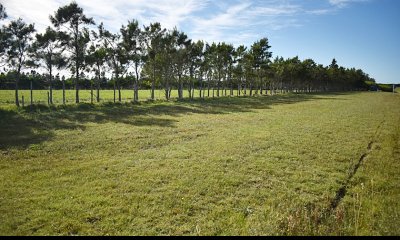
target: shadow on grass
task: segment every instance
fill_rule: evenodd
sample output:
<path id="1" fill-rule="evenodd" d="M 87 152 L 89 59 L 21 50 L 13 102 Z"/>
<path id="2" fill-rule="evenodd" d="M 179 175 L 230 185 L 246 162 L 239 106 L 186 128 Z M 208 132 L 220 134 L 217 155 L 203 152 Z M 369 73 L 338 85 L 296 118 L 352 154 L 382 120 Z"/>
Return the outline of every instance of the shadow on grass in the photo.
<path id="1" fill-rule="evenodd" d="M 29 120 L 29 119 L 15 111 L 9 110 L 4 110 L 0 109 L 0 150 L 15 146 L 18 147 L 25 147 L 30 144 L 37 144 L 44 141 L 51 139 L 53 136 L 53 132 L 46 129 L 41 126 L 38 122 Z"/>
<path id="2" fill-rule="evenodd" d="M 294 104 L 299 102 L 326 99 L 344 99 L 336 97 L 339 95 L 346 95 L 346 93 L 328 94 L 291 94 L 268 96 L 240 97 L 226 97 L 201 99 L 197 98 L 192 100 L 187 99 L 178 101 L 174 100 L 169 102 L 163 101 L 132 103 L 114 103 L 92 104 L 62 105 L 56 106 L 34 105 L 31 112 L 30 106 L 25 107 L 18 110 L 14 109 L 8 110 L 0 109 L 0 149 L 6 149 L 12 147 L 25 148 L 31 144 L 37 144 L 51 139 L 54 135 L 54 130 L 65 129 L 76 129 L 85 130 L 85 124 L 90 123 L 105 123 L 112 122 L 137 126 L 174 127 L 178 121 L 169 117 L 177 117 L 189 114 L 228 114 L 238 112 L 251 112 L 257 109 L 270 109 L 273 105 L 286 104 Z"/>

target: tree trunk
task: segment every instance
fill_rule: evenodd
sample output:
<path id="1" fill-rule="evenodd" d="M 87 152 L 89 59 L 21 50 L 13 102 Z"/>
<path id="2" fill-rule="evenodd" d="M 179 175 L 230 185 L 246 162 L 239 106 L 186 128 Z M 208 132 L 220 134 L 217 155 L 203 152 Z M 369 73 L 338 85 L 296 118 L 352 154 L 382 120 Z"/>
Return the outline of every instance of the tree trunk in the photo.
<path id="1" fill-rule="evenodd" d="M 215 95 L 215 81 L 213 81 L 212 92 L 212 96 L 214 99 Z"/>
<path id="2" fill-rule="evenodd" d="M 63 78 L 62 82 L 62 86 L 63 100 L 63 105 L 65 105 L 65 81 Z"/>
<path id="3" fill-rule="evenodd" d="M 79 78 L 79 73 L 78 66 L 79 66 L 77 62 L 76 65 L 76 77 L 75 81 L 76 97 L 76 103 L 79 103 L 80 102 L 79 97 L 79 84 L 78 86 Z"/>
<path id="4" fill-rule="evenodd" d="M 135 81 L 134 88 L 134 102 L 138 102 L 138 83 L 139 82 Z"/>
<path id="5" fill-rule="evenodd" d="M 116 81 L 118 92 L 118 99 L 120 103 L 121 101 L 121 90 L 120 83 L 119 74 L 117 71 L 116 76 Z"/>
<path id="6" fill-rule="evenodd" d="M 49 100 L 50 104 L 53 104 L 53 99 L 52 95 L 53 97 L 52 86 L 52 69 L 50 66 L 50 74 L 49 89 L 50 93 Z"/>
<path id="7" fill-rule="evenodd" d="M 230 86 L 230 96 L 233 96 L 233 84 L 231 81 Z"/>
<path id="8" fill-rule="evenodd" d="M 97 65 L 97 71 L 98 69 L 97 74 L 98 72 L 97 76 L 96 89 L 96 100 L 98 104 L 100 101 L 100 88 L 101 74 L 100 67 L 101 66 Z"/>
<path id="9" fill-rule="evenodd" d="M 199 98 L 201 99 L 203 95 L 202 90 L 203 92 L 203 82 L 202 80 L 203 74 L 201 71 L 199 78 Z"/>
<path id="10" fill-rule="evenodd" d="M 32 109 L 33 101 L 33 83 L 31 79 L 30 84 L 30 105 Z"/>
<path id="11" fill-rule="evenodd" d="M 121 88 L 119 80 L 117 81 L 118 85 L 117 83 L 118 89 L 118 99 L 120 103 L 122 101 L 121 94 Z"/>
<path id="12" fill-rule="evenodd" d="M 181 77 L 182 76 L 178 75 L 178 98 L 181 99 L 183 98 L 183 88 L 182 84 Z"/>
<path id="13" fill-rule="evenodd" d="M 138 86 L 139 76 L 138 69 L 137 65 L 135 65 L 135 69 L 136 77 L 134 85 L 134 102 L 138 102 Z"/>
<path id="14" fill-rule="evenodd" d="M 207 87 L 207 97 L 210 97 L 210 78 L 208 78 Z"/>
<path id="15" fill-rule="evenodd" d="M 131 81 L 132 85 L 133 94 L 132 98 L 132 102 L 134 102 L 135 96 L 135 80 L 132 79 L 132 83 Z"/>
<path id="16" fill-rule="evenodd" d="M 20 73 L 18 69 L 15 85 L 15 102 L 17 107 L 20 107 L 19 101 L 18 90 L 19 77 Z"/>
<path id="17" fill-rule="evenodd" d="M 79 103 L 79 67 L 80 65 L 78 55 L 79 57 L 79 52 L 80 50 L 78 44 L 79 23 L 77 20 L 74 27 L 74 39 L 75 51 L 75 55 L 76 59 L 75 64 L 76 77 L 75 81 L 76 99 L 76 103 Z"/>
<path id="18" fill-rule="evenodd" d="M 91 81 L 91 104 L 93 104 L 93 84 Z"/>
<path id="19" fill-rule="evenodd" d="M 166 79 L 165 94 L 166 100 L 169 101 L 169 87 L 170 89 L 169 82 L 169 78 Z"/>
<path id="20" fill-rule="evenodd" d="M 188 89 L 188 97 L 190 100 L 192 96 L 191 95 L 192 91 L 192 87 L 190 82 L 189 81 L 188 87 L 187 91 Z"/>
<path id="21" fill-rule="evenodd" d="M 153 65 L 153 77 L 151 89 L 151 100 L 155 100 L 154 92 L 155 90 L 155 65 Z"/>
<path id="22" fill-rule="evenodd" d="M 217 97 L 221 96 L 220 95 L 220 81 L 218 78 L 217 87 Z"/>
<path id="23" fill-rule="evenodd" d="M 100 76 L 98 79 L 97 85 L 96 89 L 97 87 L 96 92 L 96 100 L 98 104 L 100 101 Z"/>
<path id="24" fill-rule="evenodd" d="M 226 90 L 227 92 L 226 87 L 226 83 L 224 79 L 223 84 L 223 90 L 224 96 L 228 95 L 225 93 L 227 93 Z"/>
<path id="25" fill-rule="evenodd" d="M 113 89 L 114 97 L 113 101 L 114 101 L 115 104 L 116 100 L 116 92 L 115 81 L 114 79 Z"/>
<path id="26" fill-rule="evenodd" d="M 20 75 L 22 63 L 21 57 L 19 60 L 19 64 L 18 66 L 16 79 L 15 86 L 15 98 L 16 106 L 19 107 L 20 107 L 19 98 L 19 85 Z"/>

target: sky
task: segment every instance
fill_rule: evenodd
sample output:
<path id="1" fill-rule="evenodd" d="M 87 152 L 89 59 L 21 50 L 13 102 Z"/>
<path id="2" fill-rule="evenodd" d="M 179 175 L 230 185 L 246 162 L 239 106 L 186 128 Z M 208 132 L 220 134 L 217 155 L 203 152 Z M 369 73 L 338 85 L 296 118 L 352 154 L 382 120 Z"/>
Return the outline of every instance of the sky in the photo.
<path id="1" fill-rule="evenodd" d="M 141 25 L 147 25 L 152 22 L 160 22 L 164 28 L 171 29 L 175 27 L 187 34 L 192 40 L 203 40 L 209 42 L 223 42 L 231 43 L 237 46 L 242 44 L 249 47 L 254 42 L 264 37 L 268 38 L 273 57 L 280 56 L 287 58 L 298 56 L 302 60 L 310 58 L 317 62 L 326 66 L 335 58 L 341 67 L 362 69 L 379 83 L 400 83 L 400 1 L 396 0 L 128 0 L 76 0 L 79 6 L 83 8 L 86 16 L 92 17 L 97 24 L 103 22 L 106 28 L 115 33 L 119 31 L 120 27 L 127 24 L 128 20 L 137 19 Z M 70 0 L 1 0 L 10 19 L 0 22 L 1 26 L 13 19 L 20 17 L 28 23 L 34 23 L 38 32 L 42 32 L 50 23 L 49 18 L 59 7 L 70 3 Z"/>

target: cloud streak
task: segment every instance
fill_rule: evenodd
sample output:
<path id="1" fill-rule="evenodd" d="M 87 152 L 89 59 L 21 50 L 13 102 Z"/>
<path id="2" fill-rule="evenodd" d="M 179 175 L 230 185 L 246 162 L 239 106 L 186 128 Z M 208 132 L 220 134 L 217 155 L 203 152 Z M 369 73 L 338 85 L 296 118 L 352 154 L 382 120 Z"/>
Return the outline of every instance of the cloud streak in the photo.
<path id="1" fill-rule="evenodd" d="M 171 29 L 175 26 L 179 29 L 185 31 L 192 39 L 202 39 L 209 42 L 216 41 L 224 41 L 232 43 L 247 43 L 263 36 L 264 31 L 276 31 L 282 29 L 294 27 L 301 27 L 305 22 L 301 20 L 306 15 L 325 15 L 356 2 L 362 2 L 367 0 L 325 0 L 325 8 L 318 8 L 307 5 L 303 1 L 291 0 L 229 0 L 222 1 L 200 0 L 133 0 L 129 1 L 121 0 L 75 0 L 83 8 L 86 15 L 94 18 L 97 24 L 103 22 L 106 28 L 114 32 L 118 32 L 122 24 L 127 24 L 128 20 L 136 19 L 145 26 L 152 22 L 160 22 L 162 26 Z M 21 17 L 27 22 L 35 22 L 39 32 L 44 30 L 50 24 L 49 15 L 53 14 L 59 7 L 70 3 L 70 0 L 5 0 L 4 4 L 10 17 L 15 18 Z"/>
<path id="2" fill-rule="evenodd" d="M 350 4 L 360 2 L 365 2 L 369 0 L 329 0 L 329 3 L 334 6 L 340 8 L 348 6 Z"/>

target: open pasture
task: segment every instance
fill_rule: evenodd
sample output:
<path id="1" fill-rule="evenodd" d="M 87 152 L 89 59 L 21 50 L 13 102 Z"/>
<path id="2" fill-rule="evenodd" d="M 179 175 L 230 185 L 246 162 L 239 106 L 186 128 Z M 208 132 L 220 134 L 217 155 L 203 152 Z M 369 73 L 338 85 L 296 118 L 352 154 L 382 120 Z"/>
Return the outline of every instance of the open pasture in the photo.
<path id="1" fill-rule="evenodd" d="M 85 104 L 49 107 L 36 105 L 32 114 L 28 107 L 20 109 L 5 103 L 0 108 L 0 235 L 310 235 L 348 235 L 399 235 L 400 205 L 400 96 L 389 93 L 363 92 L 328 94 L 291 94 L 271 96 L 243 97 L 198 100 L 145 102 L 140 104 L 122 103 Z"/>

